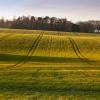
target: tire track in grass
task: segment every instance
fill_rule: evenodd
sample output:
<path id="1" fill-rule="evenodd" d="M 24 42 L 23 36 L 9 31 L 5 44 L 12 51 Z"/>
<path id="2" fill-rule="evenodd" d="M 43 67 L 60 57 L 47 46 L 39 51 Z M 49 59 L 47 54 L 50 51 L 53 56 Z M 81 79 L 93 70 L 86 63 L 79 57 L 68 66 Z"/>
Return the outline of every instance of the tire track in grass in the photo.
<path id="1" fill-rule="evenodd" d="M 79 48 L 75 42 L 72 38 L 69 38 L 69 40 L 75 53 L 80 60 L 85 62 L 90 65 L 91 65 L 90 60 L 83 55 L 82 54 L 79 49 Z"/>
<path id="2" fill-rule="evenodd" d="M 17 66 L 19 67 L 26 63 L 27 62 L 31 59 L 31 57 L 37 48 L 38 45 L 43 36 L 43 34 L 40 34 L 33 43 L 31 47 L 30 47 L 28 52 L 26 56 L 26 58 L 22 59 L 17 63 L 14 65 L 7 67 L 6 68 L 6 69 L 18 67 Z"/>
<path id="3" fill-rule="evenodd" d="M 33 55 L 37 48 L 43 36 L 43 34 L 40 34 L 39 36 L 32 46 L 32 47 L 29 53 L 27 60 L 30 60 L 32 55 Z"/>
<path id="4" fill-rule="evenodd" d="M 30 60 L 32 56 L 35 52 L 43 36 L 43 34 L 40 34 L 35 41 L 29 51 L 26 58 L 23 62 L 23 64 L 22 62 L 20 66 L 24 65 L 26 63 Z"/>
<path id="5" fill-rule="evenodd" d="M 81 57 L 82 57 L 87 60 L 88 60 L 80 51 L 78 46 L 72 38 L 73 43 L 74 43 L 77 50 Z"/>

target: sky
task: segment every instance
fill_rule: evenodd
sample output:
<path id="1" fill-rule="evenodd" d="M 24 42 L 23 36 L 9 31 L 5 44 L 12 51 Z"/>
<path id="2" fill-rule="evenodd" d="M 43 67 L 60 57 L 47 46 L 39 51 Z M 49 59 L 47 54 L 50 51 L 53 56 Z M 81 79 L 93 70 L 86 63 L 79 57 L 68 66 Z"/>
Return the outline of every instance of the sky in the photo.
<path id="1" fill-rule="evenodd" d="M 12 19 L 15 15 L 16 17 L 21 16 L 29 16 L 33 15 L 37 17 L 42 17 L 46 16 L 62 18 L 66 18 L 71 21 L 75 22 L 79 21 L 96 20 L 100 20 L 100 0 L 0 0 L 0 16 L 1 18 L 4 17 L 8 19 Z"/>

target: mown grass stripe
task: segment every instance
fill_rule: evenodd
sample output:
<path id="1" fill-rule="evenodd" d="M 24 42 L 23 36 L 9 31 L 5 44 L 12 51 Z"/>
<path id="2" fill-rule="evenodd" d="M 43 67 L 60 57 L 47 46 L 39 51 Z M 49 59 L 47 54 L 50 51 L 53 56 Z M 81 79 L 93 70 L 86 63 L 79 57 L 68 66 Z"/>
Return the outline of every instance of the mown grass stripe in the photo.
<path id="1" fill-rule="evenodd" d="M 0 41 L 2 41 L 13 35 L 14 34 L 7 34 L 7 35 L 0 37 Z"/>

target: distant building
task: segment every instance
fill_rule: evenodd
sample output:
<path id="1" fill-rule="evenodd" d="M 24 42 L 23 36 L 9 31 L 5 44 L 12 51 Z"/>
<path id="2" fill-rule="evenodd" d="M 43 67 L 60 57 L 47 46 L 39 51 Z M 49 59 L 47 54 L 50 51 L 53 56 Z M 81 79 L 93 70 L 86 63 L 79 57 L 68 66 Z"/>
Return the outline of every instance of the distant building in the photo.
<path id="1" fill-rule="evenodd" d="M 96 33 L 100 33 L 100 25 L 98 25 L 95 30 Z"/>
<path id="2" fill-rule="evenodd" d="M 94 25 L 94 32 L 96 33 L 100 33 L 100 21 L 99 21 L 92 20 L 88 22 Z"/>
<path id="3" fill-rule="evenodd" d="M 96 33 L 100 33 L 100 29 L 97 28 L 93 31 Z"/>

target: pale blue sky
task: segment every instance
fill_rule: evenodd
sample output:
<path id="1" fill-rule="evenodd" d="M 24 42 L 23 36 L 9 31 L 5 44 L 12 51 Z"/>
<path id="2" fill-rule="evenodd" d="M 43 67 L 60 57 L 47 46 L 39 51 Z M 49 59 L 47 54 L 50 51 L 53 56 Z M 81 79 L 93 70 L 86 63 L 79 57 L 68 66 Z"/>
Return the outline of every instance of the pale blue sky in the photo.
<path id="1" fill-rule="evenodd" d="M 65 18 L 65 17 L 69 19 L 67 20 L 75 21 L 73 22 L 81 20 L 83 21 L 84 20 L 92 20 L 92 19 L 96 20 L 100 20 L 100 0 L 0 0 L 0 17 L 4 16 L 5 17 L 10 19 L 14 17 L 12 16 L 21 16 L 26 15 L 26 16 L 30 15 L 39 16 L 50 16 L 61 17 Z"/>

